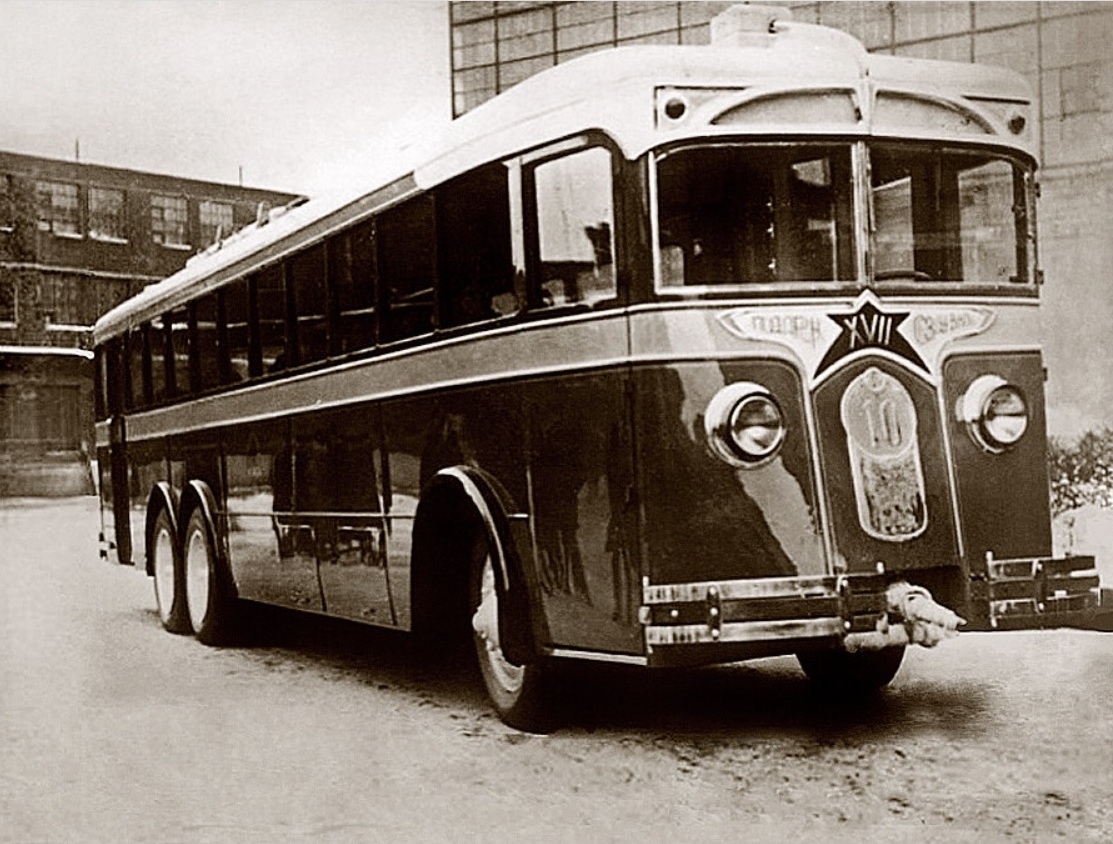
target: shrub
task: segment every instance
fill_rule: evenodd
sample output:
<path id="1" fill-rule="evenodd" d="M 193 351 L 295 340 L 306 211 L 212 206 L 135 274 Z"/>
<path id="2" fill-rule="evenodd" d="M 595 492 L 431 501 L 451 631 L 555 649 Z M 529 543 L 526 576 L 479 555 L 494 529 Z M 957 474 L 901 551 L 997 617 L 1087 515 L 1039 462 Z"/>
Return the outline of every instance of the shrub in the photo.
<path id="1" fill-rule="evenodd" d="M 1072 444 L 1054 437 L 1049 440 L 1048 456 L 1051 487 L 1051 502 L 1054 515 L 1085 505 L 1095 505 L 1101 507 L 1113 507 L 1113 428 L 1104 428 L 1094 431 L 1088 431 Z"/>

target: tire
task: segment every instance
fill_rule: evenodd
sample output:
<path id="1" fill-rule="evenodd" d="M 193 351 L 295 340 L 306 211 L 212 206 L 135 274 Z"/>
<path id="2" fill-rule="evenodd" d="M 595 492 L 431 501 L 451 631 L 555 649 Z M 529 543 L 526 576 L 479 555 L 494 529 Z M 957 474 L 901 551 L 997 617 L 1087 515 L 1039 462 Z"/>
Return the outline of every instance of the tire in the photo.
<path id="1" fill-rule="evenodd" d="M 153 523 L 148 540 L 148 557 L 152 570 L 155 596 L 160 622 L 167 631 L 177 634 L 187 634 L 192 632 L 187 611 L 184 584 L 184 575 L 176 532 L 167 509 L 163 507 L 159 511 Z"/>
<path id="2" fill-rule="evenodd" d="M 526 732 L 545 733 L 552 729 L 552 714 L 548 691 L 549 667 L 542 661 L 516 666 L 507 660 L 497 642 L 498 598 L 493 560 L 484 540 L 477 544 L 472 563 L 470 612 L 472 620 L 472 634 L 480 671 L 488 696 L 501 720 L 509 726 Z"/>
<path id="3" fill-rule="evenodd" d="M 866 694 L 876 691 L 888 685 L 894 678 L 901 665 L 905 651 L 905 646 L 896 646 L 877 651 L 858 651 L 853 653 L 840 649 L 799 652 L 797 658 L 804 672 L 813 683 L 827 691 L 848 696 Z"/>
<path id="4" fill-rule="evenodd" d="M 224 586 L 221 564 L 216 552 L 215 534 L 203 508 L 198 506 L 191 511 L 183 537 L 181 554 L 183 563 L 186 614 L 190 631 L 205 645 L 217 646 L 229 643 L 233 638 L 236 602 Z"/>

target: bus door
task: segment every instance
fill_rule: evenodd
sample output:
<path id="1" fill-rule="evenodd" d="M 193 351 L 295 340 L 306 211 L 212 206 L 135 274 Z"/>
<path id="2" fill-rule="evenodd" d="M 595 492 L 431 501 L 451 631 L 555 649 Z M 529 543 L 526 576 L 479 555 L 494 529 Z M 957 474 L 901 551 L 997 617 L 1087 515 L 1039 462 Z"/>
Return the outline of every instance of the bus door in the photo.
<path id="1" fill-rule="evenodd" d="M 111 498 L 117 561 L 122 564 L 134 564 L 130 527 L 130 485 L 127 458 L 125 426 L 124 418 L 117 414 L 109 419 L 109 458 L 111 487 L 109 493 Z"/>
<path id="2" fill-rule="evenodd" d="M 100 507 L 102 515 L 102 539 L 109 547 L 102 549 L 102 556 L 109 556 L 114 548 L 117 562 L 128 565 L 133 562 L 130 532 L 129 505 L 130 490 L 127 462 L 125 422 L 123 415 L 125 386 L 121 339 L 115 339 L 99 351 L 95 372 L 97 383 L 97 414 L 100 419 L 97 426 L 97 455 L 100 484 Z M 111 524 L 106 517 L 108 507 L 111 511 Z"/>

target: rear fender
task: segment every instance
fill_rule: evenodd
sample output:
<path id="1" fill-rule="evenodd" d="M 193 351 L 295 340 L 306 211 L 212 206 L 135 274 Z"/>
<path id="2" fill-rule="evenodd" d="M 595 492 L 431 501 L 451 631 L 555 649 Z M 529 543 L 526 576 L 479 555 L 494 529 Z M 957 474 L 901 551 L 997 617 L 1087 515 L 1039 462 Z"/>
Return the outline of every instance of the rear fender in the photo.
<path id="1" fill-rule="evenodd" d="M 145 552 L 144 571 L 148 576 L 153 575 L 151 545 L 153 534 L 154 523 L 160 511 L 165 510 L 168 515 L 174 535 L 173 537 L 175 544 L 180 540 L 180 528 L 177 496 L 174 490 L 167 482 L 163 481 L 156 484 L 152 490 L 147 503 L 145 525 Z"/>
<path id="2" fill-rule="evenodd" d="M 236 596 L 237 592 L 227 564 L 223 532 L 219 528 L 217 518 L 218 509 L 216 497 L 209 484 L 199 480 L 190 480 L 182 491 L 179 513 L 179 523 L 184 530 L 194 509 L 200 508 L 204 516 L 209 533 L 210 545 L 214 552 L 218 577 L 222 579 L 220 586 L 226 596 Z"/>

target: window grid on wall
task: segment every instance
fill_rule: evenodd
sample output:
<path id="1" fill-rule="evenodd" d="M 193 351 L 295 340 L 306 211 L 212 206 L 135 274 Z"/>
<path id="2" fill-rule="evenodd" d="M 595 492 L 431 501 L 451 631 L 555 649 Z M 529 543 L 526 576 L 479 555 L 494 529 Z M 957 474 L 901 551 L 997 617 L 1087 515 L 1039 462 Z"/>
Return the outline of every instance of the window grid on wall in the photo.
<path id="1" fill-rule="evenodd" d="M 90 187 L 88 196 L 89 208 L 89 222 L 88 229 L 90 237 L 99 240 L 118 242 L 126 242 L 125 195 L 121 190 L 97 187 Z"/>
<path id="2" fill-rule="evenodd" d="M 15 220 L 15 206 L 11 182 L 11 177 L 6 175 L 0 175 L 0 231 L 7 232 L 14 230 Z"/>
<path id="3" fill-rule="evenodd" d="M 234 229 L 234 219 L 233 206 L 228 203 L 205 200 L 199 203 L 199 216 L 201 243 L 202 246 L 208 245 L 231 234 Z"/>
<path id="4" fill-rule="evenodd" d="M 38 225 L 39 229 L 61 236 L 81 237 L 80 199 L 78 185 L 69 183 L 48 181 L 38 181 L 36 186 Z"/>
<path id="5" fill-rule="evenodd" d="M 18 320 L 18 282 L 13 278 L 0 278 L 0 327 L 14 327 Z"/>
<path id="6" fill-rule="evenodd" d="M 188 230 L 188 204 L 185 197 L 177 196 L 151 195 L 151 219 L 152 239 L 157 243 L 172 247 L 189 247 Z"/>

